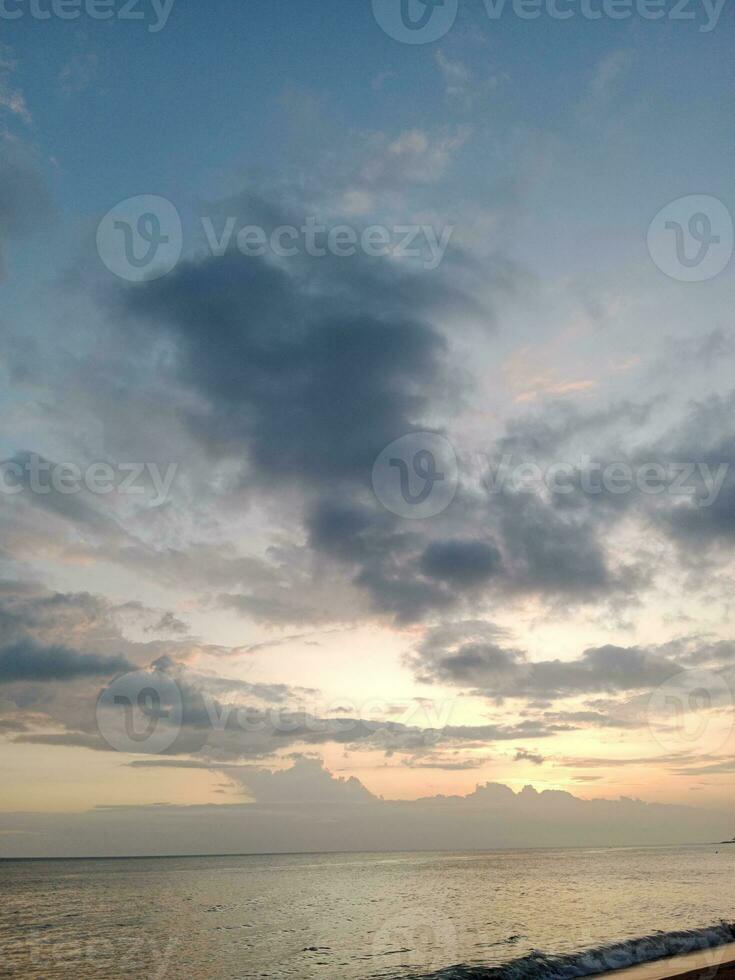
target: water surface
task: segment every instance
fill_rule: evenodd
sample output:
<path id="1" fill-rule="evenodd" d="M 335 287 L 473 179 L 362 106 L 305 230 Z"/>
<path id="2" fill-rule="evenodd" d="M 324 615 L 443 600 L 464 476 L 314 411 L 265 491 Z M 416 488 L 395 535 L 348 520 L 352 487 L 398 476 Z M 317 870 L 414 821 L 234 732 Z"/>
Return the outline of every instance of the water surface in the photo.
<path id="1" fill-rule="evenodd" d="M 233 978 L 369 980 L 425 975 L 456 964 L 497 967 L 538 952 L 557 955 L 572 954 L 660 931 L 695 929 L 735 919 L 735 848 L 697 847 L 502 851 L 478 853 L 352 854 L 0 862 L 0 976 L 32 978 L 138 977 L 215 980 Z"/>

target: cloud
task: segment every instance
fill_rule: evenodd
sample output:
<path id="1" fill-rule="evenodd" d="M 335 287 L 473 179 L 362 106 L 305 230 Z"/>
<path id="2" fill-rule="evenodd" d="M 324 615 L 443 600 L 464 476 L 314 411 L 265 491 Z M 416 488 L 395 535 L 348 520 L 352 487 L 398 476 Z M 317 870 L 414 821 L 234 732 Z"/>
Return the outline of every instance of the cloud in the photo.
<path id="1" fill-rule="evenodd" d="M 30 641 L 0 648 L 0 683 L 5 684 L 21 681 L 63 681 L 84 677 L 110 676 L 116 673 L 133 669 L 133 665 L 123 657 L 85 654 L 60 646 L 41 648 Z"/>
<path id="2" fill-rule="evenodd" d="M 372 466 L 381 451 L 394 440 L 423 425 L 441 401 L 449 405 L 459 394 L 447 367 L 449 344 L 436 320 L 467 305 L 451 276 L 438 269 L 435 276 L 420 275 L 405 262 L 376 261 L 359 253 L 347 264 L 334 257 L 299 256 L 287 264 L 271 258 L 248 258 L 234 251 L 184 262 L 165 279 L 120 290 L 116 296 L 118 318 L 138 348 L 164 343 L 171 352 L 161 384 L 187 394 L 177 414 L 210 461 L 236 461 L 243 490 L 290 500 L 289 511 L 296 525 L 301 519 L 311 550 L 333 565 L 349 563 L 356 592 L 368 595 L 375 610 L 410 621 L 430 610 L 454 605 L 462 597 L 419 573 L 420 541 L 406 534 L 376 500 L 371 485 Z M 294 601 L 293 569 L 284 568 L 268 587 L 254 574 L 254 588 L 222 595 L 219 601 L 254 617 L 276 623 L 308 621 L 310 614 L 323 619 L 310 602 Z M 250 196 L 228 202 L 230 209 L 251 219 L 258 215 L 283 223 L 289 216 L 264 200 Z M 415 133 L 402 136 L 388 152 L 399 160 L 429 152 L 423 138 Z M 467 553 L 480 575 L 489 557 Z M 293 505 L 294 493 L 300 494 L 301 516 Z"/>
<path id="3" fill-rule="evenodd" d="M 186 623 L 174 616 L 172 612 L 166 610 L 154 624 L 145 627 L 145 632 L 161 632 L 185 635 L 189 633 L 189 628 Z"/>
<path id="4" fill-rule="evenodd" d="M 279 757 L 285 750 L 334 745 L 381 752 L 387 757 L 398 755 L 438 762 L 444 750 L 462 747 L 485 747 L 495 742 L 509 742 L 531 738 L 547 738 L 572 726 L 526 718 L 517 723 L 500 721 L 474 725 L 452 724 L 454 704 L 413 701 L 394 711 L 401 720 L 378 718 L 371 703 L 370 717 L 363 717 L 359 704 L 341 711 L 319 711 L 321 698 L 316 690 L 280 684 L 255 683 L 203 673 L 164 655 L 150 666 L 151 686 L 160 691 L 161 713 L 155 724 L 171 733 L 165 757 L 191 757 L 208 764 Z M 111 731 L 125 731 L 128 720 L 123 705 L 108 706 L 104 730 L 106 739 L 100 734 L 94 708 L 99 692 L 95 690 L 85 702 L 55 719 L 64 723 L 65 731 L 37 731 L 17 736 L 15 741 L 28 744 L 73 745 L 99 751 L 114 751 L 114 739 L 108 741 Z M 157 682 L 162 674 L 176 682 L 174 686 Z M 141 756 L 147 753 L 145 742 L 140 745 Z M 385 715 L 391 715 L 391 705 L 386 705 Z M 50 715 L 45 722 L 47 729 L 54 716 Z"/>
<path id="5" fill-rule="evenodd" d="M 571 512 L 564 513 L 538 495 L 522 493 L 502 493 L 493 498 L 492 506 L 498 516 L 508 563 L 515 586 L 518 590 L 568 596 L 577 600 L 592 599 L 631 587 L 630 579 L 621 578 L 610 567 L 606 550 L 601 539 L 599 524 L 590 520 L 588 515 Z"/>
<path id="6" fill-rule="evenodd" d="M 368 157 L 360 168 L 357 186 L 383 190 L 398 190 L 414 184 L 433 184 L 442 177 L 455 156 L 469 138 L 471 131 L 469 127 L 461 127 L 436 134 L 420 129 L 406 130 L 392 140 L 383 134 L 376 134 L 371 137 Z"/>
<path id="7" fill-rule="evenodd" d="M 485 756 L 478 757 L 462 758 L 455 755 L 437 755 L 426 757 L 411 757 L 402 759 L 403 765 L 410 769 L 429 770 L 438 770 L 446 772 L 459 771 L 468 771 L 486 766 L 489 758 Z"/>
<path id="8" fill-rule="evenodd" d="M 100 741 L 95 722 L 95 707 L 101 683 L 115 675 L 144 668 L 153 661 L 176 663 L 186 661 L 204 649 L 189 638 L 164 639 L 141 642 L 127 638 L 129 628 L 144 633 L 146 626 L 165 617 L 165 610 L 149 608 L 138 602 L 117 604 L 108 599 L 85 592 L 65 593 L 50 591 L 34 581 L 0 580 L 0 683 L 4 685 L 4 698 L 0 700 L 0 715 L 9 715 L 24 726 L 18 729 L 36 735 L 52 734 L 66 739 L 66 744 L 75 744 L 76 732 L 85 746 L 91 747 Z M 258 689 L 260 693 L 278 694 L 278 685 Z"/>
<path id="9" fill-rule="evenodd" d="M 542 765 L 547 760 L 541 754 L 530 752 L 524 749 L 520 749 L 515 753 L 514 760 L 517 761 L 528 761 L 538 766 Z"/>
<path id="10" fill-rule="evenodd" d="M 60 645 L 73 639 L 80 648 L 116 645 L 134 657 L 133 651 L 138 650 L 137 659 L 160 656 L 166 651 L 176 650 L 183 656 L 184 644 L 176 643 L 167 645 L 158 643 L 136 644 L 123 638 L 122 624 L 133 622 L 147 632 L 152 626 L 155 631 L 170 630 L 178 634 L 182 633 L 171 611 L 149 608 L 139 602 L 115 603 L 103 597 L 86 592 L 66 593 L 48 590 L 36 582 L 0 579 L 0 646 L 30 640 L 41 646 Z"/>
<path id="11" fill-rule="evenodd" d="M 442 683 L 473 690 L 493 698 L 529 698 L 556 699 L 587 694 L 633 692 L 652 689 L 685 670 L 684 665 L 654 650 L 636 647 L 627 648 L 610 645 L 587 649 L 576 659 L 565 661 L 559 660 L 533 661 L 522 651 L 501 646 L 491 638 L 496 634 L 491 624 L 486 632 L 477 622 L 468 622 L 464 634 L 459 623 L 449 635 L 442 631 L 428 630 L 425 638 L 407 659 L 418 679 L 430 683 Z M 577 720 L 599 724 L 598 712 L 587 715 L 578 715 Z M 574 721 L 574 715 L 566 715 L 566 721 Z M 556 721 L 565 716 L 551 715 Z"/>
<path id="12" fill-rule="evenodd" d="M 289 590 L 283 589 L 283 595 L 266 594 L 262 596 L 242 594 L 220 594 L 216 600 L 222 608 L 232 610 L 258 622 L 263 622 L 270 625 L 285 624 L 291 625 L 299 623 L 314 622 L 316 618 L 314 609 L 293 600 Z"/>
<path id="13" fill-rule="evenodd" d="M 445 91 L 447 98 L 466 102 L 474 87 L 471 73 L 465 64 L 460 61 L 449 59 L 439 47 L 435 53 L 435 59 L 445 84 Z"/>
<path id="14" fill-rule="evenodd" d="M 229 507 L 263 506 L 263 518 L 280 524 L 279 543 L 260 557 L 239 558 L 237 548 L 209 549 L 206 571 L 199 557 L 208 548 L 200 542 L 170 552 L 116 535 L 114 523 L 92 527 L 93 513 L 78 513 L 101 543 L 88 551 L 160 580 L 201 587 L 219 577 L 213 601 L 258 622 L 278 625 L 361 621 L 378 616 L 408 624 L 437 615 L 474 614 L 494 602 L 533 596 L 549 603 L 635 602 L 648 583 L 646 567 L 622 563 L 608 532 L 629 504 L 552 500 L 540 494 L 503 493 L 482 498 L 464 483 L 448 512 L 429 524 L 410 526 L 382 509 L 371 488 L 371 470 L 376 457 L 393 439 L 420 428 L 443 432 L 475 392 L 456 372 L 454 338 L 446 327 L 470 312 L 492 320 L 493 275 L 487 285 L 491 300 L 480 308 L 464 287 L 473 262 L 456 248 L 434 275 L 419 274 L 408 263 L 376 261 L 358 253 L 348 264 L 335 257 L 247 258 L 232 249 L 221 255 L 190 258 L 164 279 L 101 294 L 106 314 L 111 310 L 128 356 L 145 364 L 152 385 L 169 395 L 168 409 L 189 440 L 185 453 L 204 494 L 217 488 L 220 506 L 208 509 L 208 519 L 218 525 Z M 510 427 L 495 449 L 533 439 L 547 451 L 581 434 L 592 437 L 645 415 L 646 409 L 622 403 L 589 416 L 564 408 Z M 265 195 L 241 195 L 216 205 L 212 212 L 270 226 L 298 223 L 304 197 L 288 187 L 278 205 Z M 381 143 L 379 156 L 404 161 L 422 159 L 443 141 L 435 135 L 413 130 Z M 63 503 L 44 502 L 55 516 L 76 520 Z M 222 495 L 219 474 L 226 469 L 229 485 Z M 170 508 L 193 506 L 182 499 Z"/>
<path id="15" fill-rule="evenodd" d="M 288 770 L 247 769 L 221 771 L 254 802 L 208 806 L 103 807 L 83 814 L 0 814 L 0 832 L 7 834 L 4 845 L 6 856 L 156 854 L 210 854 L 214 839 L 220 852 L 249 853 L 433 850 L 455 851 L 458 839 L 467 851 L 495 848 L 674 844 L 721 839 L 732 832 L 728 813 L 630 800 L 584 799 L 559 791 L 537 792 L 531 785 L 516 793 L 500 783 L 486 783 L 467 796 L 436 796 L 413 801 L 382 800 L 372 795 L 358 780 L 335 777 L 313 760 L 301 758 Z M 37 834 L 33 840 L 10 837 L 16 829 Z"/>
<path id="16" fill-rule="evenodd" d="M 74 54 L 60 70 L 57 81 L 62 91 L 66 95 L 80 94 L 87 90 L 91 85 L 98 66 L 98 59 L 96 54 L 92 52 Z"/>
<path id="17" fill-rule="evenodd" d="M 691 765 L 674 770 L 676 775 L 691 777 L 695 776 L 714 775 L 728 775 L 735 774 L 735 757 L 731 757 L 707 764 Z"/>
<path id="18" fill-rule="evenodd" d="M 635 729 L 641 727 L 643 721 L 639 718 L 630 718 L 620 717 L 616 712 L 621 710 L 621 706 L 611 703 L 607 712 L 595 710 L 565 710 L 552 712 L 548 711 L 544 712 L 542 716 L 544 720 L 550 723 L 569 724 L 575 726 L 623 729 Z"/>
<path id="19" fill-rule="evenodd" d="M 319 760 L 301 757 L 290 769 L 272 771 L 247 768 L 228 770 L 229 775 L 247 789 L 258 802 L 265 804 L 290 804 L 294 805 L 317 804 L 327 806 L 331 803 L 342 804 L 363 804 L 373 802 L 377 799 L 354 776 L 347 779 L 334 776 L 327 771 Z"/>
<path id="20" fill-rule="evenodd" d="M 427 406 L 425 389 L 439 382 L 445 345 L 439 334 L 426 323 L 400 315 L 384 316 L 361 311 L 349 294 L 350 280 L 342 281 L 344 299 L 337 302 L 292 274 L 261 259 L 249 259 L 231 251 L 223 257 L 183 264 L 167 278 L 127 293 L 124 301 L 130 316 L 144 320 L 175 345 L 177 373 L 203 400 L 202 410 L 189 413 L 191 431 L 214 451 L 234 453 L 247 448 L 257 473 L 272 480 L 288 478 L 324 485 L 339 479 L 369 476 L 374 461 L 385 446 L 412 428 Z M 218 343 L 211 344 L 212 331 L 217 333 Z"/>
<path id="21" fill-rule="evenodd" d="M 479 541 L 448 540 L 430 543 L 421 558 L 421 570 L 427 577 L 447 582 L 459 587 L 471 587 L 487 581 L 500 573 L 502 566 L 502 556 L 494 545 Z"/>
<path id="22" fill-rule="evenodd" d="M 18 64 L 11 48 L 4 44 L 0 44 L 0 110 L 3 110 L 27 125 L 32 124 L 32 118 L 27 106 L 22 91 L 14 86 L 13 77 L 17 70 Z M 0 137 L 3 132 L 0 128 Z"/>
<path id="23" fill-rule="evenodd" d="M 589 125 L 596 126 L 610 114 L 620 93 L 629 75 L 634 59 L 634 51 L 624 48 L 620 48 L 607 53 L 597 64 L 587 91 L 579 107 L 580 120 Z"/>
<path id="24" fill-rule="evenodd" d="M 75 554 L 116 562 L 166 584 L 205 589 L 211 581 L 211 601 L 256 622 L 275 625 L 350 622 L 389 617 L 401 625 L 443 616 L 475 616 L 497 604 L 534 599 L 553 607 L 634 605 L 665 570 L 640 553 L 628 558 L 617 532 L 622 520 L 650 522 L 669 535 L 675 521 L 716 522 L 716 507 L 704 515 L 629 494 L 480 493 L 465 478 L 448 512 L 431 522 L 401 522 L 376 502 L 369 477 L 377 454 L 395 438 L 422 427 L 446 434 L 478 392 L 458 370 L 457 324 L 469 313 L 494 322 L 493 302 L 502 285 L 491 275 L 482 309 L 470 290 L 472 259 L 452 248 L 444 265 L 429 276 L 404 263 L 353 256 L 349 263 L 332 256 L 246 258 L 233 249 L 222 255 L 192 256 L 165 279 L 98 294 L 124 356 L 117 378 L 137 372 L 166 399 L 168 423 L 181 441 L 189 472 L 182 479 L 182 494 L 158 520 L 165 535 L 178 515 L 211 498 L 207 514 L 213 542 L 189 541 L 167 550 L 133 536 L 124 515 L 108 515 L 94 502 L 30 501 L 56 519 L 85 528 L 90 540 L 79 543 Z M 659 402 L 654 397 L 638 404 L 622 399 L 587 410 L 554 402 L 539 413 L 512 418 L 491 447 L 491 460 L 510 450 L 522 459 L 552 462 L 591 445 L 634 461 L 641 448 L 623 445 L 628 433 L 648 424 Z M 288 185 L 277 203 L 265 194 L 243 194 L 213 206 L 212 213 L 270 226 L 301 222 L 307 209 L 303 194 Z M 417 164 L 454 134 L 416 131 L 378 140 L 363 162 L 378 185 L 391 169 L 384 161 Z M 256 556 L 240 556 L 236 536 L 219 548 L 231 518 L 243 519 L 250 508 L 258 508 L 259 542 L 274 532 L 278 542 Z M 731 520 L 722 491 L 722 524 Z M 326 189 L 315 187 L 316 201 L 327 201 Z M 185 479 L 197 488 L 186 500 Z"/>
<path id="25" fill-rule="evenodd" d="M 631 66 L 633 59 L 633 52 L 628 49 L 618 49 L 604 56 L 597 65 L 590 89 L 590 95 L 596 101 L 608 98 L 612 89 L 620 82 Z"/>

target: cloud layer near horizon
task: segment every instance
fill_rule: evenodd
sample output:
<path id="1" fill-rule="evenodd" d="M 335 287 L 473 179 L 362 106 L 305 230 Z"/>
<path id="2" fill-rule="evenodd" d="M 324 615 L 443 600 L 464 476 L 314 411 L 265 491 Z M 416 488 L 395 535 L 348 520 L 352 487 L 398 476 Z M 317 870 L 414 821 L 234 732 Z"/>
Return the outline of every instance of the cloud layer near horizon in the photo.
<path id="1" fill-rule="evenodd" d="M 282 773 L 248 769 L 228 770 L 228 777 L 252 790 L 255 800 L 246 804 L 226 804 L 215 807 L 109 807 L 86 813 L 65 815 L 29 814 L 0 814 L 5 856 L 79 856 L 141 854 L 273 853 L 355 851 L 456 850 L 459 840 L 463 850 L 502 848 L 678 844 L 722 839 L 729 828 L 727 815 L 678 806 L 647 804 L 633 799 L 583 801 L 565 792 L 537 792 L 529 786 L 517 794 L 504 785 L 486 783 L 466 797 L 436 797 L 407 802 L 383 801 L 369 794 L 356 779 L 336 779 L 313 760 L 303 759 Z M 146 821 L 145 842 L 138 831 L 140 820 Z"/>

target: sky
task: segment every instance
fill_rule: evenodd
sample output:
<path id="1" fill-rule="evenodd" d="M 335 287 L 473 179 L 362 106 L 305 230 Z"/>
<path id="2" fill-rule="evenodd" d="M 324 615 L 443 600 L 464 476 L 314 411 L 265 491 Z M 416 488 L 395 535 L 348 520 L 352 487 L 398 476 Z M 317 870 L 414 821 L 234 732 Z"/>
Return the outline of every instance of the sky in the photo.
<path id="1" fill-rule="evenodd" d="M 7 0 L 0 7 L 0 819 L 0 855 L 139 853 L 238 851 L 664 843 L 733 836 L 735 650 L 730 608 L 735 532 L 735 332 L 733 326 L 733 9 L 729 3 L 638 0 L 350 0 L 137 1 Z"/>

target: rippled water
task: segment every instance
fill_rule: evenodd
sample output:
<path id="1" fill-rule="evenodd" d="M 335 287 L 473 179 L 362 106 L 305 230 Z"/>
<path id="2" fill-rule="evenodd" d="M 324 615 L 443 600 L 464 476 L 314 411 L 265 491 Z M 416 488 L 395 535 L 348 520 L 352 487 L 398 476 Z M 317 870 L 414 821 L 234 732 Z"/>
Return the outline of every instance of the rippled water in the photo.
<path id="1" fill-rule="evenodd" d="M 735 919 L 735 848 L 704 846 L 685 848 L 555 850 L 438 854 L 358 854 L 0 863 L 0 976 L 51 978 L 64 977 L 237 978 L 365 980 L 423 975 L 457 964 L 499 966 L 537 952 L 562 956 L 655 932 L 697 928 Z"/>

